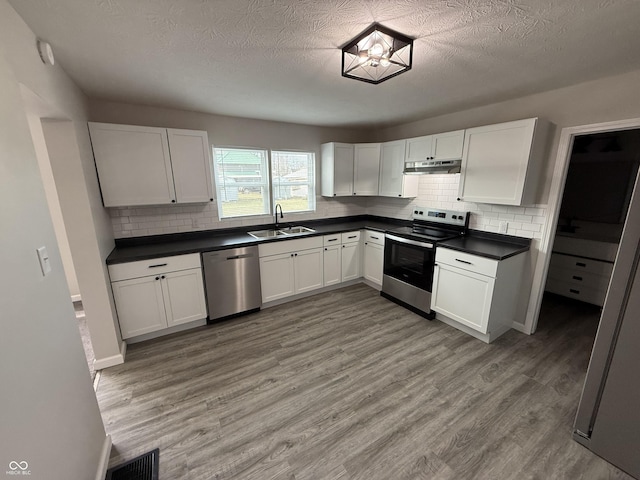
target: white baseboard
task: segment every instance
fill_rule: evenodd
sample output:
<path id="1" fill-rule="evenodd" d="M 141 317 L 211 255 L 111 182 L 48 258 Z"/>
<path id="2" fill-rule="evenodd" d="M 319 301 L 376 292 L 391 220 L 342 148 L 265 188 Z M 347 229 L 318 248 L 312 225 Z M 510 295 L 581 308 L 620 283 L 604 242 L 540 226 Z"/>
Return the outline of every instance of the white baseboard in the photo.
<path id="1" fill-rule="evenodd" d="M 126 341 L 127 343 L 132 344 L 141 342 L 156 338 L 175 333 L 206 325 L 206 318 L 166 328 L 153 332 L 141 335 L 134 337 L 127 338 Z"/>
<path id="2" fill-rule="evenodd" d="M 94 369 L 99 370 L 117 365 L 124 363 L 127 345 L 125 341 L 122 341 L 119 354 L 104 358 L 100 359 L 96 359 L 94 362 Z"/>
<path id="3" fill-rule="evenodd" d="M 515 330 L 528 335 L 531 335 L 531 332 L 527 330 L 527 329 L 524 324 L 516 322 L 513 322 L 512 327 Z"/>
<path id="4" fill-rule="evenodd" d="M 109 434 L 107 434 L 104 441 L 103 445 L 100 459 L 96 473 L 95 480 L 103 480 L 105 479 L 109 461 L 112 444 L 112 440 Z"/>

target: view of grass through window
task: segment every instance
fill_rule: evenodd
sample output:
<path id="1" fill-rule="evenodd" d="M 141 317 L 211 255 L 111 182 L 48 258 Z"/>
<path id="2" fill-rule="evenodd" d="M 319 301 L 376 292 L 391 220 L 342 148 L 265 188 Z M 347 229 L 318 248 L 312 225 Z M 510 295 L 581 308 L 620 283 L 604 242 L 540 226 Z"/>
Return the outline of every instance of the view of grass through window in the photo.
<path id="1" fill-rule="evenodd" d="M 315 211 L 315 161 L 314 154 L 309 152 L 298 152 L 276 151 L 271 152 L 271 179 L 268 173 L 268 158 L 267 151 L 261 150 L 234 148 L 214 148 L 214 171 L 218 202 L 219 217 L 224 218 L 270 214 L 273 205 L 279 203 L 285 212 Z"/>

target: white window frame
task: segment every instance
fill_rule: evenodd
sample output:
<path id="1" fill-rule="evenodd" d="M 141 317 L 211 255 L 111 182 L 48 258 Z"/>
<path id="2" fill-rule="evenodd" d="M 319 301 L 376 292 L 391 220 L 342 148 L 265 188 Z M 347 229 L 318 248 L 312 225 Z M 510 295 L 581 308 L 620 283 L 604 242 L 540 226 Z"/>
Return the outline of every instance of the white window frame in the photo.
<path id="1" fill-rule="evenodd" d="M 274 177 L 273 169 L 274 161 L 274 154 L 307 155 L 311 157 L 307 163 L 309 181 L 304 182 L 300 181 L 296 182 L 287 182 L 287 187 L 303 186 L 307 186 L 308 208 L 300 210 L 287 210 L 291 213 L 299 213 L 316 212 L 316 163 L 315 152 L 309 151 L 301 151 L 288 149 L 286 150 L 270 150 L 270 174 L 271 194 L 272 204 L 274 205 L 278 203 L 275 195 L 277 186 L 273 183 Z"/>
<path id="2" fill-rule="evenodd" d="M 271 181 L 270 153 L 267 149 L 248 147 L 224 146 L 218 146 L 212 145 L 212 152 L 213 164 L 212 173 L 216 189 L 216 195 L 218 211 L 218 216 L 220 220 L 227 219 L 241 218 L 245 217 L 270 215 L 272 208 L 271 200 L 272 196 Z M 223 210 L 222 193 L 223 185 L 220 184 L 219 179 L 226 177 L 223 175 L 219 175 L 217 159 L 218 154 L 217 150 L 229 150 L 255 152 L 262 152 L 264 156 L 264 160 L 261 166 L 264 171 L 264 177 L 263 181 L 259 183 L 251 182 L 237 182 L 233 184 L 239 188 L 252 188 L 261 187 L 262 195 L 266 211 L 249 213 L 238 215 L 223 215 Z"/>

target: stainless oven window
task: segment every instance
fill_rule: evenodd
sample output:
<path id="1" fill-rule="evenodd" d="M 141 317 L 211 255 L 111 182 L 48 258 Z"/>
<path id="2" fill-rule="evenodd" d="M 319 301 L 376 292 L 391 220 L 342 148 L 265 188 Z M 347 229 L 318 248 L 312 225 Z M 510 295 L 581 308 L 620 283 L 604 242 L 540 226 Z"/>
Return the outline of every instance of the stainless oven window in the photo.
<path id="1" fill-rule="evenodd" d="M 431 291 L 435 258 L 435 249 L 403 243 L 387 238 L 385 242 L 384 274 L 392 277 L 424 290 Z"/>

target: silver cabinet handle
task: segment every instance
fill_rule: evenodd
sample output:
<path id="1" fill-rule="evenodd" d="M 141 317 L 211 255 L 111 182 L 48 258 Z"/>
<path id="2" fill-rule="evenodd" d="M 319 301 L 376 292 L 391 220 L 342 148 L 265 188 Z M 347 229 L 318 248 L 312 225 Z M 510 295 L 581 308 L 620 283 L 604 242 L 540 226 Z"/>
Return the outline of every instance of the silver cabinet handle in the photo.
<path id="1" fill-rule="evenodd" d="M 456 258 L 455 260 L 462 263 L 470 265 L 474 265 L 471 262 L 463 260 Z"/>
<path id="2" fill-rule="evenodd" d="M 241 255 L 229 256 L 225 258 L 228 260 L 233 260 L 237 259 L 250 258 L 254 256 L 251 254 L 243 254 Z"/>
<path id="3" fill-rule="evenodd" d="M 151 265 L 147 268 L 156 268 L 160 267 L 167 266 L 167 263 L 163 263 L 161 264 Z"/>

